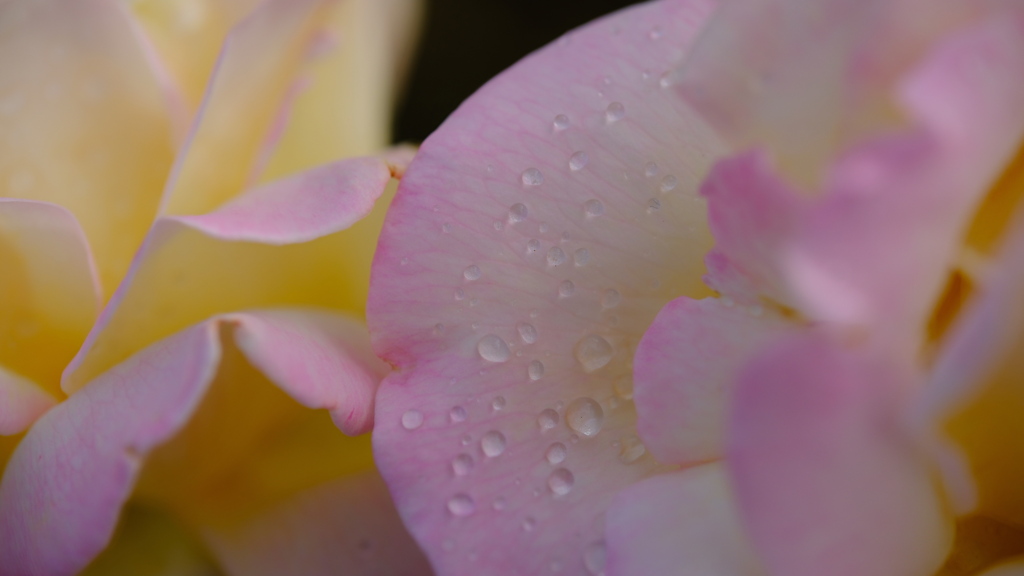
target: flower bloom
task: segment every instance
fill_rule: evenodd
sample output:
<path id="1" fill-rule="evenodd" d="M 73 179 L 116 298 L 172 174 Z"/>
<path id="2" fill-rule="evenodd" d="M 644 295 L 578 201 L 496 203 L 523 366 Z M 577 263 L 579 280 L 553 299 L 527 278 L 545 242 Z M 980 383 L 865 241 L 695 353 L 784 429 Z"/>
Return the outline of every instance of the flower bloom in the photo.
<path id="1" fill-rule="evenodd" d="M 372 355 L 361 319 L 373 244 L 383 215 L 377 201 L 408 163 L 409 151 L 397 149 L 372 158 L 387 142 L 391 100 L 417 21 L 417 2 L 306 1 L 230 2 L 140 0 L 129 5 L 107 0 L 72 2 L 15 0 L 0 7 L 0 187 L 0 255 L 4 267 L 0 354 L 0 574 L 59 574 L 221 569 L 228 574 L 336 573 L 339 565 L 353 570 L 380 569 L 406 574 L 429 570 L 395 516 L 385 489 L 373 469 L 369 443 L 376 383 L 389 368 Z"/>
<path id="2" fill-rule="evenodd" d="M 368 317 L 376 351 L 396 368 L 380 386 L 374 435 L 377 461 L 404 519 L 440 574 L 673 574 L 897 576 L 1021 574 L 1020 453 L 1021 368 L 1013 353 L 1021 339 L 1022 159 L 1024 135 L 1024 14 L 1013 4 L 662 0 L 621 12 L 573 32 L 497 77 L 466 102 L 423 146 L 409 168 L 386 220 L 373 270 Z"/>

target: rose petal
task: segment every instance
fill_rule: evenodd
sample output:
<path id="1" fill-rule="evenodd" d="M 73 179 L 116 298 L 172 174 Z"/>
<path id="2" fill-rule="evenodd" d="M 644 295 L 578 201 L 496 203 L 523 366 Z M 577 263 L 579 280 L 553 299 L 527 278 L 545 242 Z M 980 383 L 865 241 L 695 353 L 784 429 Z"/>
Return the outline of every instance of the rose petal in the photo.
<path id="1" fill-rule="evenodd" d="M 750 354 L 784 328 L 784 323 L 771 312 L 765 313 L 763 308 L 748 308 L 734 305 L 728 306 L 718 299 L 693 300 L 681 298 L 668 304 L 659 314 L 637 347 L 634 363 L 635 399 L 638 420 L 637 429 L 647 448 L 659 461 L 680 464 L 690 464 L 722 458 L 727 407 L 734 378 Z"/>
<path id="2" fill-rule="evenodd" d="M 353 225 L 367 215 L 399 166 L 383 159 L 349 159 L 254 190 L 210 214 L 187 217 L 166 217 L 158 220 L 123 285 L 97 323 L 79 354 L 65 372 L 64 389 L 74 391 L 105 370 L 149 344 L 212 315 L 247 308 L 287 305 L 306 305 L 360 312 L 365 296 L 370 256 L 380 217 Z"/>
<path id="3" fill-rule="evenodd" d="M 53 0 L 2 3 L 0 9 L 3 32 L 0 51 L 0 143 L 0 196 L 52 202 L 68 209 L 79 222 L 95 255 L 99 278 L 108 292 L 118 284 L 156 212 L 162 186 L 172 162 L 172 128 L 162 84 L 147 60 L 128 18 L 114 1 L 87 0 L 70 4 Z"/>
<path id="4" fill-rule="evenodd" d="M 423 145 L 402 183 L 377 252 L 368 315 L 376 350 L 399 369 L 380 389 L 374 436 L 377 461 L 405 520 L 439 572 L 446 574 L 535 574 L 555 566 L 580 571 L 585 546 L 600 538 L 603 511 L 615 491 L 661 468 L 652 458 L 640 458 L 633 409 L 627 399 L 634 347 L 659 309 L 673 297 L 707 295 L 700 279 L 708 238 L 696 186 L 721 146 L 671 90 L 662 89 L 659 79 L 683 54 L 712 9 L 709 3 L 676 1 L 637 7 L 575 31 L 496 78 L 468 101 Z M 588 425 L 587 414 L 603 413 L 602 429 Z"/>
<path id="5" fill-rule="evenodd" d="M 610 576 L 626 575 L 665 576 L 684 574 L 698 576 L 710 575 L 757 576 L 764 574 L 745 534 L 724 467 L 719 462 L 690 468 L 683 471 L 659 475 L 639 482 L 621 491 L 609 507 L 606 528 L 608 561 L 607 572 Z"/>
<path id="6" fill-rule="evenodd" d="M 790 338 L 769 349 L 747 366 L 737 382 L 728 443 L 728 460 L 740 508 L 754 546 L 769 572 L 794 576 L 829 575 L 922 576 L 933 575 L 947 554 L 952 536 L 952 522 L 934 485 L 931 470 L 910 440 L 901 420 L 909 382 L 891 367 L 885 367 L 839 348 L 822 336 L 811 333 Z"/>
<path id="7" fill-rule="evenodd" d="M 150 451 L 179 434 L 192 419 L 217 408 L 200 407 L 221 367 L 217 390 L 229 385 L 254 387 L 244 365 L 230 359 L 222 361 L 221 329 L 233 334 L 242 352 L 251 356 L 254 364 L 274 367 L 269 375 L 283 391 L 308 408 L 330 408 L 341 421 L 351 412 L 365 414 L 372 409 L 372 389 L 383 368 L 379 363 L 366 373 L 367 341 L 356 345 L 360 324 L 344 318 L 320 313 L 273 311 L 226 315 L 184 330 L 151 346 L 118 365 L 42 417 L 29 432 L 10 461 L 0 485 L 0 564 L 20 574 L 72 574 L 86 565 L 109 541 L 121 508 L 132 491 L 143 459 Z M 195 466 L 142 483 L 147 494 L 162 496 L 161 488 L 172 481 L 177 491 L 196 496 L 199 484 L 218 478 L 224 481 L 224 462 L 239 458 L 223 448 L 240 445 L 230 419 L 219 419 L 220 434 L 204 435 L 205 447 L 221 466 L 219 474 L 199 460 Z M 240 407 L 239 419 L 266 417 L 266 397 L 247 395 L 245 404 L 217 393 L 216 402 Z M 221 495 L 228 508 L 236 494 Z M 162 461 L 174 461 L 174 454 L 162 454 Z M 272 398 L 279 414 L 282 397 Z M 181 455 L 183 448 L 167 445 Z M 304 370 L 286 369 L 305 364 Z M 338 374 L 350 376 L 339 381 Z"/>
<path id="8" fill-rule="evenodd" d="M 227 574 L 253 576 L 291 574 L 307 576 L 351 575 L 410 576 L 432 574 L 429 564 L 403 526 L 383 482 L 374 472 L 322 485 L 299 494 L 283 503 L 235 525 L 208 529 L 205 538 Z"/>
<path id="9" fill-rule="evenodd" d="M 1024 558 L 1017 559 L 1005 562 L 980 574 L 979 576 L 1024 576 Z"/>

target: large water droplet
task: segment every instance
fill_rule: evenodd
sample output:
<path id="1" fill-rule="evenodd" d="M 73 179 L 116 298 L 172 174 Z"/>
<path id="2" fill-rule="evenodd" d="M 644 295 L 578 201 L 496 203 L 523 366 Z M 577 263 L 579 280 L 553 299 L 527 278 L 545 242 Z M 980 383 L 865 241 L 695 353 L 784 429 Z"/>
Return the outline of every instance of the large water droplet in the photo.
<path id="1" fill-rule="evenodd" d="M 575 285 L 571 280 L 566 280 L 559 284 L 558 292 L 561 297 L 568 297 L 572 296 L 575 292 Z"/>
<path id="2" fill-rule="evenodd" d="M 567 450 L 564 444 L 557 442 L 550 445 L 545 454 L 545 457 L 548 462 L 553 465 L 559 464 L 565 460 L 567 455 Z"/>
<path id="3" fill-rule="evenodd" d="M 577 344 L 574 351 L 576 358 L 583 368 L 585 372 L 589 373 L 601 368 L 609 363 L 614 353 L 614 350 L 610 343 L 601 336 L 591 334 L 581 339 Z"/>
<path id="4" fill-rule="evenodd" d="M 552 472 L 547 481 L 548 486 L 552 493 L 557 496 L 563 496 L 569 493 L 573 488 L 575 481 L 574 475 L 568 469 L 560 468 Z"/>
<path id="5" fill-rule="evenodd" d="M 554 410 L 549 408 L 542 411 L 538 417 L 538 425 L 542 432 L 550 430 L 556 427 L 558 422 L 558 413 Z"/>
<path id="6" fill-rule="evenodd" d="M 556 132 L 562 131 L 568 128 L 570 124 L 569 118 L 564 114 L 559 114 L 554 117 L 553 123 L 553 127 Z"/>
<path id="7" fill-rule="evenodd" d="M 454 292 L 453 296 L 456 301 L 461 301 L 466 298 L 466 294 L 465 290 L 461 288 L 457 288 Z"/>
<path id="8" fill-rule="evenodd" d="M 649 178 L 653 177 L 657 175 L 659 171 L 659 166 L 654 162 L 653 161 L 645 163 L 645 175 Z"/>
<path id="9" fill-rule="evenodd" d="M 544 374 L 545 368 L 543 363 L 539 360 L 532 360 L 528 366 L 528 375 L 530 379 L 535 381 L 540 379 Z"/>
<path id="10" fill-rule="evenodd" d="M 659 188 L 661 192 L 666 193 L 671 191 L 675 189 L 678 185 L 678 180 L 675 176 L 671 175 L 666 175 L 661 181 Z"/>
<path id="11" fill-rule="evenodd" d="M 534 187 L 538 186 L 542 183 L 544 178 L 542 172 L 536 168 L 531 167 L 523 171 L 521 175 L 521 180 L 524 186 L 530 187 Z"/>
<path id="12" fill-rule="evenodd" d="M 474 465 L 473 457 L 468 454 L 463 453 L 454 458 L 451 465 L 454 473 L 457 476 L 465 476 L 471 471 Z"/>
<path id="13" fill-rule="evenodd" d="M 492 409 L 496 411 L 500 411 L 506 407 L 507 403 L 506 399 L 502 396 L 497 396 L 492 402 Z"/>
<path id="14" fill-rule="evenodd" d="M 555 246 L 555 247 L 550 248 L 547 254 L 547 262 L 549 266 L 561 266 L 567 259 L 567 254 L 559 247 Z"/>
<path id="15" fill-rule="evenodd" d="M 619 457 L 620 461 L 626 464 L 633 463 L 645 454 L 646 449 L 638 437 L 633 435 L 625 436 L 621 441 L 621 448 Z"/>
<path id="16" fill-rule="evenodd" d="M 408 430 L 413 430 L 420 427 L 424 420 L 423 413 L 417 410 L 409 410 L 403 414 L 401 418 L 401 423 L 404 428 Z"/>
<path id="17" fill-rule="evenodd" d="M 581 151 L 577 151 L 570 157 L 569 166 L 572 171 L 578 171 L 583 169 L 589 163 L 589 158 L 586 152 Z"/>
<path id="18" fill-rule="evenodd" d="M 506 445 L 506 438 L 501 432 L 492 430 L 484 434 L 481 440 L 481 448 L 484 454 L 488 457 L 496 457 L 500 455 L 505 451 Z"/>
<path id="19" fill-rule="evenodd" d="M 606 122 L 610 124 L 621 120 L 625 114 L 625 107 L 619 102 L 612 102 L 607 106 L 605 116 Z"/>
<path id="20" fill-rule="evenodd" d="M 584 202 L 583 207 L 585 214 L 589 217 L 594 217 L 602 215 L 604 212 L 604 204 L 599 200 L 595 199 L 591 199 Z"/>
<path id="21" fill-rule="evenodd" d="M 463 517 L 472 514 L 475 509 L 475 504 L 473 500 L 468 494 L 461 493 L 454 496 L 448 501 L 447 506 L 449 512 L 455 516 Z"/>
<path id="22" fill-rule="evenodd" d="M 605 569 L 607 557 L 607 552 L 605 542 L 595 542 L 587 546 L 584 552 L 584 566 L 590 574 L 596 576 L 603 573 Z"/>
<path id="23" fill-rule="evenodd" d="M 602 299 L 602 305 L 606 308 L 613 308 L 617 306 L 621 303 L 621 297 L 620 293 L 616 290 L 612 289 L 607 289 L 604 293 Z"/>
<path id="24" fill-rule="evenodd" d="M 506 362 L 511 357 L 511 352 L 505 341 L 496 335 L 492 334 L 488 334 L 481 339 L 478 344 L 478 352 L 483 359 L 491 362 L 500 363 Z"/>
<path id="25" fill-rule="evenodd" d="M 539 251 L 541 247 L 540 241 L 537 239 L 530 239 L 527 243 L 527 252 L 531 254 L 535 253 Z"/>
<path id="26" fill-rule="evenodd" d="M 474 281 L 480 278 L 482 273 L 480 268 L 476 264 L 468 266 L 464 271 L 463 275 L 465 279 L 470 281 Z"/>
<path id="27" fill-rule="evenodd" d="M 537 341 L 538 335 L 536 328 L 532 325 L 527 323 L 519 323 L 517 326 L 517 330 L 522 341 L 527 344 L 531 344 Z"/>
<path id="28" fill-rule="evenodd" d="M 590 258 L 590 254 L 587 248 L 580 248 L 574 252 L 573 256 L 574 262 L 576 266 L 584 266 L 589 262 Z"/>
<path id="29" fill-rule="evenodd" d="M 592 437 L 599 433 L 603 425 L 604 418 L 604 414 L 600 404 L 588 397 L 584 397 L 577 399 L 570 403 L 566 410 L 566 422 L 571 429 L 585 436 Z"/>
<path id="30" fill-rule="evenodd" d="M 528 215 L 528 209 L 523 203 L 516 203 L 509 208 L 509 215 L 508 217 L 510 222 L 515 223 L 521 222 L 527 219 Z"/>
<path id="31" fill-rule="evenodd" d="M 449 415 L 451 422 L 455 423 L 459 423 L 465 421 L 468 415 L 467 411 L 464 407 L 460 406 L 456 406 L 450 409 Z"/>

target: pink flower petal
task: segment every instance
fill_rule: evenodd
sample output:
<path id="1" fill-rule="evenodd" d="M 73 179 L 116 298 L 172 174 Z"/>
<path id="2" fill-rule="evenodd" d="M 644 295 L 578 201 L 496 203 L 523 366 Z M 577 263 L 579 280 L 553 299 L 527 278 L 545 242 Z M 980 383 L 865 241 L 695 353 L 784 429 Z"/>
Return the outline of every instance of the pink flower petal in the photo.
<path id="1" fill-rule="evenodd" d="M 683 471 L 659 475 L 637 483 L 621 491 L 610 504 L 606 524 L 607 546 L 607 575 L 612 576 L 672 576 L 683 574 L 698 576 L 708 575 L 757 576 L 764 574 L 747 540 L 724 467 L 716 463 L 689 468 Z"/>
<path id="2" fill-rule="evenodd" d="M 383 482 L 374 472 L 318 486 L 237 525 L 206 529 L 205 538 L 226 573 L 241 576 L 275 576 L 289 574 L 308 576 L 328 576 L 342 574 L 349 576 L 425 576 L 433 574 L 425 558 L 403 526 Z"/>
<path id="3" fill-rule="evenodd" d="M 585 547 L 602 537 L 603 512 L 615 491 L 664 468 L 643 453 L 635 434 L 635 413 L 628 399 L 634 347 L 660 308 L 679 294 L 700 298 L 709 292 L 700 282 L 702 257 L 710 246 L 697 184 L 722 147 L 696 116 L 659 80 L 684 54 L 712 8 L 710 2 L 668 1 L 631 9 L 571 33 L 493 80 L 468 101 L 424 144 L 399 187 L 376 256 L 368 316 L 377 351 L 399 369 L 380 388 L 374 438 L 377 461 L 406 522 L 441 574 L 535 574 L 555 568 L 582 574 Z"/>
<path id="4" fill-rule="evenodd" d="M 727 409 L 734 379 L 749 356 L 786 326 L 772 311 L 726 304 L 720 299 L 693 300 L 681 298 L 668 304 L 659 314 L 640 342 L 634 360 L 635 400 L 638 417 L 638 431 L 646 446 L 659 461 L 680 464 L 690 464 L 722 458 Z"/>
<path id="5" fill-rule="evenodd" d="M 180 332 L 149 347 L 109 371 L 42 417 L 26 436 L 9 463 L 0 488 L 0 564 L 19 574 L 72 574 L 86 565 L 109 541 L 122 505 L 131 493 L 145 455 L 183 430 L 207 392 L 221 359 L 221 326 L 234 326 L 235 341 L 254 365 L 269 367 L 268 376 L 298 402 L 310 408 L 329 408 L 337 421 L 365 425 L 372 408 L 372 388 L 386 367 L 372 361 L 362 327 L 355 321 L 321 312 L 264 311 L 225 315 Z"/>
<path id="6" fill-rule="evenodd" d="M 738 380 L 728 445 L 728 461 L 742 515 L 754 545 L 769 572 L 788 575 L 883 576 L 932 575 L 942 563 L 951 544 L 952 522 L 934 485 L 933 474 L 902 423 L 907 387 L 913 382 L 895 370 L 838 348 L 821 335 L 807 334 L 781 342 L 750 363 Z"/>
<path id="7" fill-rule="evenodd" d="M 69 393 L 145 346 L 215 314 L 250 308 L 289 305 L 317 306 L 360 313 L 365 297 L 368 258 L 377 230 L 376 225 L 353 224 L 368 215 L 394 174 L 404 170 L 402 154 L 394 153 L 384 158 L 345 160 L 253 190 L 212 213 L 199 216 L 167 217 L 158 220 L 128 275 L 76 357 L 65 371 L 63 386 Z"/>

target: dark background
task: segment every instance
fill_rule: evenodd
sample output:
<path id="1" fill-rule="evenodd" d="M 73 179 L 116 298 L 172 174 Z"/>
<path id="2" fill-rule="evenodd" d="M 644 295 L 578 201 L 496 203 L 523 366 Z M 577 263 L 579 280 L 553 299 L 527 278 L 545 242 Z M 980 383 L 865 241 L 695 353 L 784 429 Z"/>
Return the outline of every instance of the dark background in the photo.
<path id="1" fill-rule="evenodd" d="M 394 129 L 394 141 L 422 142 L 464 100 L 489 79 L 534 50 L 557 38 L 562 34 L 591 20 L 631 4 L 637 4 L 639 0 L 428 0 L 424 31 L 405 93 L 399 108 Z"/>

